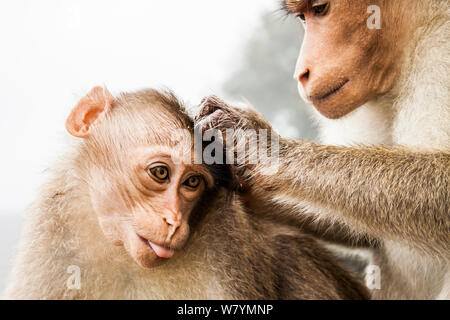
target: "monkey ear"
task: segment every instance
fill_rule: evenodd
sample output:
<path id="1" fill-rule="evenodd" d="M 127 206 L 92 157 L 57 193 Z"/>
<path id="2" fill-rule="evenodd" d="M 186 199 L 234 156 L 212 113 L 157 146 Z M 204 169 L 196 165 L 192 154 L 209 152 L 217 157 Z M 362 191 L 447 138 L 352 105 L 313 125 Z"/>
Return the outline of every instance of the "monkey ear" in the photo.
<path id="1" fill-rule="evenodd" d="M 73 109 L 66 122 L 66 128 L 69 133 L 75 137 L 84 138 L 88 136 L 91 125 L 103 114 L 109 110 L 114 101 L 113 97 L 106 88 L 96 86 L 87 95 L 83 97 Z"/>

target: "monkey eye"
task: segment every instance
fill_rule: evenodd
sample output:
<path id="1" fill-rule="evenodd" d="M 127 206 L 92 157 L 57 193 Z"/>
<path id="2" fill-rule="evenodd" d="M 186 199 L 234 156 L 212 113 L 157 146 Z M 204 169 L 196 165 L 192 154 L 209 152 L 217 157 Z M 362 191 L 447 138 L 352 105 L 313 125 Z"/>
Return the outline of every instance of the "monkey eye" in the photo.
<path id="1" fill-rule="evenodd" d="M 183 184 L 191 188 L 195 189 L 199 187 L 201 183 L 202 179 L 201 177 L 197 176 L 192 176 L 188 178 Z"/>
<path id="2" fill-rule="evenodd" d="M 329 2 L 313 6 L 312 9 L 314 14 L 319 16 L 321 15 L 325 15 L 327 13 L 329 6 Z"/>
<path id="3" fill-rule="evenodd" d="M 167 167 L 163 166 L 157 166 L 149 169 L 150 174 L 154 176 L 156 178 L 161 181 L 165 181 L 168 180 L 169 176 L 169 170 Z"/>
<path id="4" fill-rule="evenodd" d="M 306 19 L 304 14 L 298 14 L 297 17 L 302 21 L 300 22 L 305 22 Z"/>

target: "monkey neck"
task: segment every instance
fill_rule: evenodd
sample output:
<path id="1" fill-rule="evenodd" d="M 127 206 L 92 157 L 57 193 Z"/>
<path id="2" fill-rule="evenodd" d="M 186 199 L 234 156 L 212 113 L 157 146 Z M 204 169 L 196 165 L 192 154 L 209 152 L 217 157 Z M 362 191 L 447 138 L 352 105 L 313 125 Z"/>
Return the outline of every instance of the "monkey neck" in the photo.
<path id="1" fill-rule="evenodd" d="M 411 22 L 412 29 L 409 39 L 410 45 L 405 48 L 405 55 L 397 84 L 389 94 L 392 101 L 392 111 L 394 115 L 394 124 L 392 133 L 394 143 L 420 148 L 450 148 L 450 138 L 447 124 L 450 119 L 449 108 L 450 95 L 448 90 L 450 62 L 449 58 L 450 46 L 448 39 L 450 32 L 450 3 L 446 1 L 423 1 L 419 6 L 421 10 L 417 17 Z"/>
<path id="2" fill-rule="evenodd" d="M 314 110 L 320 126 L 321 141 L 326 144 L 339 145 L 364 144 L 371 145 L 404 145 L 419 148 L 450 148 L 450 134 L 448 128 L 448 123 L 450 116 L 448 105 L 450 98 L 448 87 L 449 79 L 450 60 L 448 56 L 450 49 L 450 44 L 447 38 L 450 33 L 450 26 L 448 22 L 450 14 L 450 5 L 448 1 L 408 1 L 408 9 L 410 20 L 405 35 L 407 40 L 400 61 L 399 75 L 393 88 L 388 92 L 368 102 L 348 115 L 336 120 L 327 119 Z"/>

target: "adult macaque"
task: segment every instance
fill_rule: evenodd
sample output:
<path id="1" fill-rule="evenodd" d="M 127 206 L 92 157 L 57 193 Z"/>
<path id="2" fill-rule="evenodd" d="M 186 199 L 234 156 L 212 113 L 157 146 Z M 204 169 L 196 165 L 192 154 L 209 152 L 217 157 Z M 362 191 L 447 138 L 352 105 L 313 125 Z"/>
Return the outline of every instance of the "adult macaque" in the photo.
<path id="1" fill-rule="evenodd" d="M 285 0 L 285 9 L 299 17 L 305 29 L 305 36 L 295 74 L 301 96 L 315 108 L 314 114 L 320 124 L 323 144 L 284 139 L 280 141 L 280 170 L 276 175 L 266 176 L 261 174 L 262 165 L 251 168 L 250 189 L 246 197 L 265 200 L 267 206 L 281 206 L 291 218 L 304 219 L 305 215 L 334 223 L 345 224 L 351 231 L 350 236 L 365 235 L 378 239 L 380 244 L 374 251 L 374 263 L 381 268 L 381 289 L 373 291 L 373 298 L 402 299 L 449 299 L 450 275 L 450 213 L 449 209 L 450 145 L 450 98 L 449 94 L 450 72 L 450 2 L 446 0 L 315 0 Z M 269 125 L 254 111 L 236 110 L 215 98 L 205 100 L 199 119 L 204 127 L 266 129 Z M 368 9 L 375 4 L 380 8 L 381 29 L 369 28 L 367 22 L 371 14 Z"/>
<path id="2" fill-rule="evenodd" d="M 45 186 L 29 212 L 13 270 L 13 274 L 5 295 L 8 299 L 363 299 L 367 297 L 366 289 L 342 269 L 314 239 L 282 224 L 274 224 L 263 216 L 246 211 L 231 187 L 233 179 L 227 166 L 194 164 L 183 157 L 194 147 L 189 139 L 174 139 L 173 133 L 180 129 L 187 130 L 188 136 L 193 134 L 193 123 L 173 94 L 150 90 L 123 94 L 115 98 L 105 89 L 96 87 L 78 103 L 67 120 L 66 128 L 73 136 L 81 138 L 74 147 L 52 170 L 52 177 Z"/>

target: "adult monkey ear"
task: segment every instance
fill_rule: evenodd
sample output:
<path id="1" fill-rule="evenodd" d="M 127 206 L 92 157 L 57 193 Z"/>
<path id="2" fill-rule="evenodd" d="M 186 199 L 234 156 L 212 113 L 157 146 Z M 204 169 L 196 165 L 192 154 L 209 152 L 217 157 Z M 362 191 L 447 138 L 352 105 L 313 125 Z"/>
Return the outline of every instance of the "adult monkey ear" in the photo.
<path id="1" fill-rule="evenodd" d="M 110 109 L 114 99 L 107 89 L 99 86 L 92 88 L 87 95 L 83 97 L 73 109 L 66 122 L 66 129 L 73 136 L 81 138 L 86 138 L 89 134 L 90 128 L 93 123 L 98 120 L 101 115 L 105 113 Z"/>

